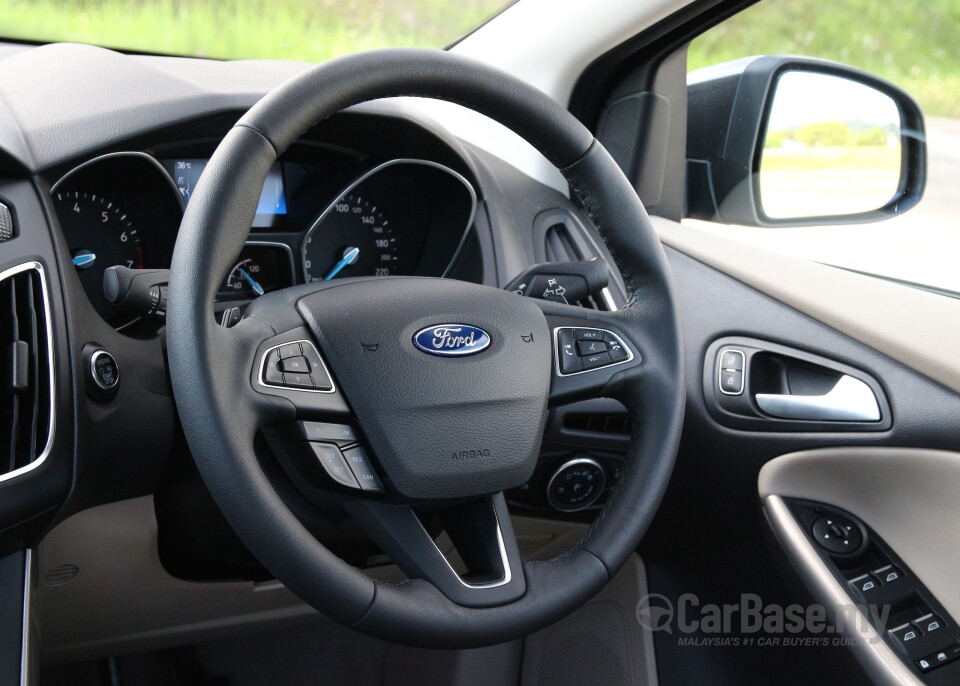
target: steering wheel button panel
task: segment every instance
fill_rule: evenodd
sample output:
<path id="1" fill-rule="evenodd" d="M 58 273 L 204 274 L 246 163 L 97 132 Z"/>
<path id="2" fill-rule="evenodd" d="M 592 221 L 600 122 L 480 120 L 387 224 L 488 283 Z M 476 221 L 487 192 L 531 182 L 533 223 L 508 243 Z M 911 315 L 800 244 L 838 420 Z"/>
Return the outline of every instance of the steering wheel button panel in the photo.
<path id="1" fill-rule="evenodd" d="M 259 379 L 260 384 L 267 387 L 312 392 L 332 393 L 335 389 L 331 378 L 323 360 L 311 342 L 303 340 L 272 347 L 263 353 L 261 360 Z"/>
<path id="2" fill-rule="evenodd" d="M 355 489 L 359 488 L 358 482 L 337 445 L 325 443 L 309 443 L 311 448 L 327 475 L 336 482 L 349 488 Z"/>
<path id="3" fill-rule="evenodd" d="M 555 329 L 557 368 L 558 375 L 565 376 L 591 371 L 631 361 L 634 357 L 632 352 L 618 335 L 609 330 L 590 328 L 559 327 Z"/>

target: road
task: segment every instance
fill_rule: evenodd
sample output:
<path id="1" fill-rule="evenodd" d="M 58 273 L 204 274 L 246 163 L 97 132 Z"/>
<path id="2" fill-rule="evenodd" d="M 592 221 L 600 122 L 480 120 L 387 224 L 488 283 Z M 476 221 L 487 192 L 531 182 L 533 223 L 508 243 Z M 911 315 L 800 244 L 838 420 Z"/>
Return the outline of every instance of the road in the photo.
<path id="1" fill-rule="evenodd" d="M 960 119 L 927 118 L 928 179 L 923 198 L 917 206 L 898 217 L 877 223 L 853 225 L 773 229 L 727 225 L 690 220 L 684 222 L 707 231 L 787 254 L 860 271 L 879 274 L 960 293 Z"/>

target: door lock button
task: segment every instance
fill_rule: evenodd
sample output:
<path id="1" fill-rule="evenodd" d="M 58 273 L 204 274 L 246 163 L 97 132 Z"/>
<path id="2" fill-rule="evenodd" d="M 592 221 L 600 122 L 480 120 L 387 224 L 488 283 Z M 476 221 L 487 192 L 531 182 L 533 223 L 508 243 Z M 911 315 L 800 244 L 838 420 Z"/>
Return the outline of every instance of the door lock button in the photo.
<path id="1" fill-rule="evenodd" d="M 741 395 L 744 390 L 744 378 L 745 356 L 744 351 L 733 349 L 723 349 L 719 354 L 717 359 L 718 379 L 719 390 L 725 395 Z"/>

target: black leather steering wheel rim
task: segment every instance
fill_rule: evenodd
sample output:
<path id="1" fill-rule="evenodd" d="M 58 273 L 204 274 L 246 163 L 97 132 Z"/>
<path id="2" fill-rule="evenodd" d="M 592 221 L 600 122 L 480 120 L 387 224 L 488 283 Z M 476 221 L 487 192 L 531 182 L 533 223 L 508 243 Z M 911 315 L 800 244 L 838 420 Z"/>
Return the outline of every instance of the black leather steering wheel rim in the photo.
<path id="1" fill-rule="evenodd" d="M 685 401 L 680 329 L 665 255 L 638 196 L 607 152 L 574 117 L 541 92 L 516 79 L 477 62 L 437 50 L 389 49 L 351 55 L 320 65 L 276 88 L 245 115 L 218 146 L 193 194 L 177 238 L 169 294 L 167 338 L 173 388 L 185 434 L 206 485 L 240 538 L 276 577 L 307 602 L 334 620 L 385 640 L 436 648 L 470 647 L 501 642 L 529 634 L 564 616 L 598 592 L 635 550 L 652 519 L 667 486 L 679 441 Z M 277 325 L 253 315 L 229 331 L 216 325 L 212 312 L 217 288 L 248 235 L 264 179 L 279 155 L 313 126 L 341 110 L 368 100 L 396 96 L 418 96 L 455 102 L 494 118 L 529 141 L 562 172 L 607 244 L 630 290 L 627 306 L 603 319 L 630 333 L 644 363 L 613 375 L 600 394 L 621 400 L 630 412 L 634 429 L 626 467 L 615 491 L 580 544 L 558 559 L 524 564 L 526 591 L 519 599 L 494 607 L 464 607 L 449 600 L 430 583 L 416 578 L 399 585 L 376 582 L 333 555 L 308 532 L 273 488 L 254 451 L 254 436 L 266 415 L 275 420 L 291 419 L 297 410 L 281 397 L 257 397 L 255 406 L 235 400 L 250 394 L 248 375 L 236 371 L 254 366 L 256 344 L 275 331 Z M 562 314 L 569 308 L 544 304 L 544 312 Z"/>

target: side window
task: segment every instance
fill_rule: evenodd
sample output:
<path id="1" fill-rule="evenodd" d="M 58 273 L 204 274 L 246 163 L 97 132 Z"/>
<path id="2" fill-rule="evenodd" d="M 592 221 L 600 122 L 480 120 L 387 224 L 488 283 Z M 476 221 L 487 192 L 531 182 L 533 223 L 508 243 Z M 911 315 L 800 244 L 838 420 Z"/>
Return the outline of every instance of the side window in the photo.
<path id="1" fill-rule="evenodd" d="M 835 61 L 868 72 L 905 90 L 919 105 L 924 117 L 927 155 L 926 184 L 922 200 L 906 212 L 868 223 L 769 228 L 687 217 L 685 224 L 782 253 L 960 295 L 960 157 L 960 54 L 953 48 L 960 19 L 960 4 L 954 0 L 910 0 L 896 4 L 860 0 L 762 0 L 697 37 L 688 48 L 689 85 L 712 67 L 756 55 L 796 55 Z M 775 99 L 763 145 L 763 163 L 756 171 L 768 197 L 786 212 L 800 213 L 805 190 L 816 185 L 846 201 L 890 192 L 890 176 L 899 164 L 898 139 L 882 114 L 884 103 L 870 101 L 870 94 L 849 87 L 842 92 L 812 86 L 804 92 L 806 96 L 791 103 Z M 790 120 L 799 111 L 814 112 L 821 103 L 837 103 L 839 98 L 851 104 L 850 113 L 804 125 Z M 823 206 L 804 208 L 812 214 L 829 214 L 829 197 Z M 697 116 L 691 99 L 691 121 Z M 854 112 L 855 106 L 870 116 Z"/>

